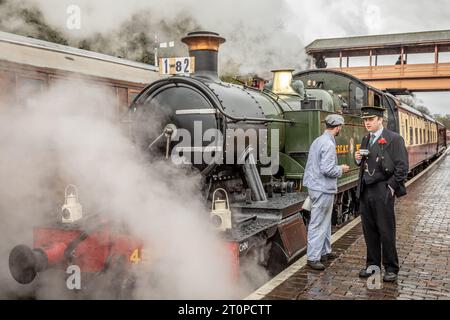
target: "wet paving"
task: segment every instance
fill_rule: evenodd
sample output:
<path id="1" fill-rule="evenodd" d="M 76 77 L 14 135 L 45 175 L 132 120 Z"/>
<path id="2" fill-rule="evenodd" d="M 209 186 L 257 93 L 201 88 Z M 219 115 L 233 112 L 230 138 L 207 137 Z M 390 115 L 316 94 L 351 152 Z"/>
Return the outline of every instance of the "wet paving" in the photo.
<path id="1" fill-rule="evenodd" d="M 397 283 L 381 283 L 381 288 L 375 289 L 369 289 L 367 279 L 360 279 L 357 274 L 365 264 L 366 247 L 360 222 L 333 245 L 333 250 L 340 255 L 337 259 L 326 264 L 327 269 L 321 272 L 313 270 L 306 266 L 302 268 L 270 292 L 264 299 L 287 299 L 291 300 L 302 299 L 339 300 L 343 299 L 410 300 L 450 300 L 450 156 L 446 156 L 443 160 L 408 188 L 408 195 L 397 200 L 396 207 L 397 231 L 397 244 L 400 266 Z"/>

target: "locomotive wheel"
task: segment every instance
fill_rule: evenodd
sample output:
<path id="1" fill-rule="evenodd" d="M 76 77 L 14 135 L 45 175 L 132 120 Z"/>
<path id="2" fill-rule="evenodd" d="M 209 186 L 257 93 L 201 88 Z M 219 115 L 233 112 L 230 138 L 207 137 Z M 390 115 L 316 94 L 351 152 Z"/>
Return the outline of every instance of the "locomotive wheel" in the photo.
<path id="1" fill-rule="evenodd" d="M 286 254 L 284 250 L 282 245 L 276 241 L 273 241 L 270 249 L 269 258 L 267 262 L 267 267 L 268 271 L 271 276 L 275 276 L 287 267 L 288 263 L 286 258 Z"/>
<path id="2" fill-rule="evenodd" d="M 343 192 L 336 195 L 335 202 L 332 219 L 333 224 L 338 225 L 345 223 L 345 222 L 354 218 L 356 213 L 356 204 L 354 192 L 351 190 L 347 190 Z"/>
<path id="3" fill-rule="evenodd" d="M 343 193 L 340 193 L 335 196 L 335 201 L 333 209 L 332 218 L 332 224 L 334 225 L 338 225 L 342 224 L 343 214 Z"/>
<path id="4" fill-rule="evenodd" d="M 106 278 L 111 280 L 109 288 L 110 292 L 113 293 L 115 299 L 129 299 L 132 297 L 135 281 L 134 277 L 130 273 L 124 256 L 123 256 L 113 258 L 111 262 L 106 271 Z"/>
<path id="5" fill-rule="evenodd" d="M 343 210 L 344 222 L 350 220 L 354 219 L 356 214 L 356 197 L 353 190 L 348 190 L 344 192 L 343 197 Z"/>
<path id="6" fill-rule="evenodd" d="M 133 297 L 134 283 L 134 278 L 131 273 L 126 262 L 126 258 L 122 256 L 113 256 L 103 271 L 96 273 L 85 275 L 87 278 L 84 282 L 85 287 L 83 289 L 84 298 L 88 299 L 123 300 L 131 299 Z"/>

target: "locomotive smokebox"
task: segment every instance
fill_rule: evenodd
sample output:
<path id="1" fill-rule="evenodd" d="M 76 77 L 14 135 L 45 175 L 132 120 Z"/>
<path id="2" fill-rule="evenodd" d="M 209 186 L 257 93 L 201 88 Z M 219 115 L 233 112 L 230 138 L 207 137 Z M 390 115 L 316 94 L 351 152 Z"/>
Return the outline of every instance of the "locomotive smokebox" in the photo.
<path id="1" fill-rule="evenodd" d="M 214 81 L 218 81 L 218 54 L 219 46 L 227 40 L 221 37 L 217 33 L 204 31 L 190 32 L 186 37 L 182 38 L 182 40 L 188 47 L 190 56 L 195 57 L 195 72 L 194 76 L 208 79 Z"/>

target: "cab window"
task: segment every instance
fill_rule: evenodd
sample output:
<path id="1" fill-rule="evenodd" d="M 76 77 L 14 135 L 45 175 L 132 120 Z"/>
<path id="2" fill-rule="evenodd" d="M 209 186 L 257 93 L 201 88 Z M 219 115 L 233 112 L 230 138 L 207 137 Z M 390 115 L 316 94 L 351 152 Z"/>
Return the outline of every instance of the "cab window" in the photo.
<path id="1" fill-rule="evenodd" d="M 358 110 L 363 106 L 364 100 L 364 93 L 363 89 L 357 86 L 353 83 L 350 83 L 349 88 L 349 92 L 350 102 L 349 109 L 355 111 L 353 110 Z"/>

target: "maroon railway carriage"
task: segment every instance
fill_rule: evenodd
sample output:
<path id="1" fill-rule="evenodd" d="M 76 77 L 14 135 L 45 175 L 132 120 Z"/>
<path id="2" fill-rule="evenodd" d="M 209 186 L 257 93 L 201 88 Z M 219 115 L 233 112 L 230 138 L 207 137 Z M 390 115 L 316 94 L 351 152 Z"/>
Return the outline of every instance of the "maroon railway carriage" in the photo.
<path id="1" fill-rule="evenodd" d="M 8 33 L 0 32 L 0 107 L 11 107 L 19 105 L 26 99 L 31 98 L 35 94 L 43 91 L 59 81 L 88 81 L 108 90 L 116 97 L 116 105 L 110 110 L 119 116 L 125 114 L 134 97 L 148 84 L 160 78 L 158 69 L 153 66 L 101 54 Z"/>
<path id="2" fill-rule="evenodd" d="M 414 173 L 420 169 L 438 155 L 442 154 L 446 147 L 446 130 L 444 126 L 431 117 L 421 112 L 410 106 L 403 103 L 392 95 L 388 94 L 396 103 L 398 115 L 398 130 L 404 139 L 408 151 L 409 161 L 409 169 L 411 173 Z"/>

